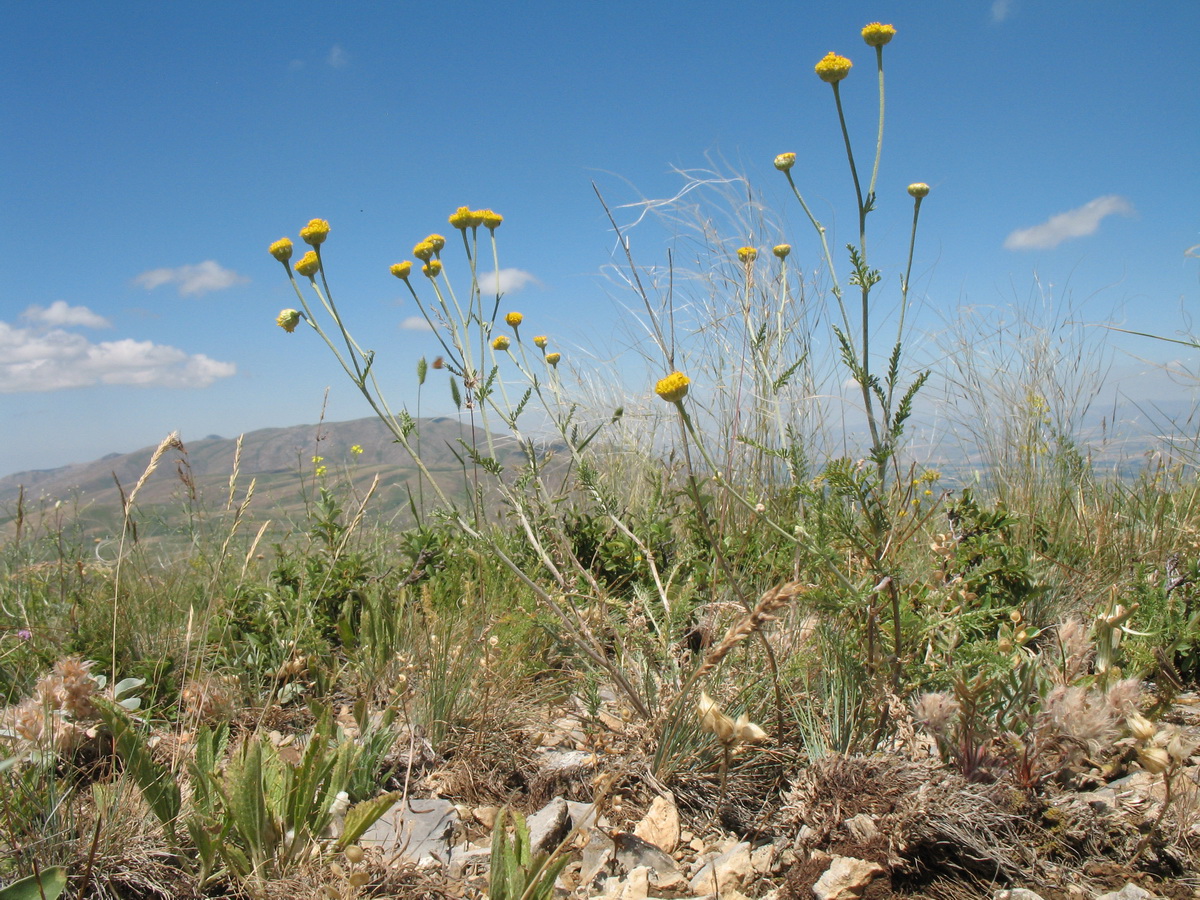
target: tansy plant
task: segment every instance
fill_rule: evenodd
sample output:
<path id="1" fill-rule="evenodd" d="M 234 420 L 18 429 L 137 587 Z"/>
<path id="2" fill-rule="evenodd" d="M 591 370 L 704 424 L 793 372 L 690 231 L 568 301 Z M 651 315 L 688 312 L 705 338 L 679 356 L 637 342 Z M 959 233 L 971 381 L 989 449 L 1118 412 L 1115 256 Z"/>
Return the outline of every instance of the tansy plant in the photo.
<path id="1" fill-rule="evenodd" d="M 500 271 L 496 232 L 504 218 L 493 211 L 461 207 L 448 218 L 466 263 L 455 270 L 447 253 L 450 238 L 432 233 L 412 247 L 416 263 L 407 260 L 391 265 L 390 274 L 402 281 L 431 330 L 441 352 L 432 365 L 418 364 L 418 379 L 423 386 L 430 368 L 446 372 L 451 399 L 471 424 L 470 439 L 460 443 L 473 469 L 465 507 L 437 482 L 421 456 L 417 421 L 403 408 L 395 409 L 385 397 L 374 371 L 375 351 L 362 346 L 348 328 L 326 278 L 323 249 L 331 230 L 327 221 L 314 218 L 299 234 L 312 249 L 293 264 L 293 243 L 286 237 L 270 245 L 268 252 L 284 266 L 301 308 L 282 310 L 276 322 L 289 333 L 304 323 L 321 338 L 383 423 L 412 458 L 422 475 L 421 488 L 431 490 L 442 514 L 512 572 L 558 620 L 567 635 L 595 665 L 601 668 L 641 715 L 650 716 L 646 700 L 609 651 L 613 636 L 597 637 L 583 608 L 605 603 L 605 591 L 587 565 L 576 556 L 561 530 L 553 527 L 555 506 L 577 486 L 602 503 L 587 474 L 594 470 L 582 455 L 601 428 L 581 429 L 576 408 L 564 398 L 558 376 L 562 353 L 551 349 L 547 335 L 534 336 L 531 349 L 521 335 L 524 314 L 512 309 L 500 315 L 503 300 L 499 275 L 481 280 L 477 266 L 481 252 L 490 255 L 494 273 Z M 525 433 L 519 420 L 534 400 L 571 458 L 578 484 L 551 486 L 545 475 L 547 460 Z M 533 566 L 517 559 L 485 521 L 484 487 L 498 494 L 519 525 L 536 562 Z M 498 431 L 507 429 L 525 460 L 518 473 L 507 472 L 495 442 Z M 601 508 L 614 525 L 638 545 L 641 541 L 615 512 Z M 502 366 L 517 377 L 501 377 Z"/>

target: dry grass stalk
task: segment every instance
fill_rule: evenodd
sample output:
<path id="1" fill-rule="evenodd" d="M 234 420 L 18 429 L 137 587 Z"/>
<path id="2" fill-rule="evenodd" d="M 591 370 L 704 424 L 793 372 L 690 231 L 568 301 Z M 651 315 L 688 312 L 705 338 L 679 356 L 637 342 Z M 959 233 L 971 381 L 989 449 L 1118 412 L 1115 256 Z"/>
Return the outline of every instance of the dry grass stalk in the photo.
<path id="1" fill-rule="evenodd" d="M 773 614 L 789 603 L 793 598 L 807 588 L 799 582 L 789 582 L 770 589 L 762 595 L 752 610 L 727 630 L 722 640 L 706 656 L 701 666 L 688 682 L 692 683 L 710 673 L 739 644 L 759 631 L 778 617 Z"/>

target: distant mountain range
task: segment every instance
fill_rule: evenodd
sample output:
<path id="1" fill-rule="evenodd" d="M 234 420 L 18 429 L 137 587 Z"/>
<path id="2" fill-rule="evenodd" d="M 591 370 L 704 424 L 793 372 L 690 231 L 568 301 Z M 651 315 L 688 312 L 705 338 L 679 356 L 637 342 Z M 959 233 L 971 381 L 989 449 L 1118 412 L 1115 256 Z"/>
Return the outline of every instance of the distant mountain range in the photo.
<path id="1" fill-rule="evenodd" d="M 239 454 L 238 439 L 210 436 L 197 440 L 182 439 L 183 451 L 169 449 L 135 498 L 140 520 L 176 521 L 188 506 L 218 514 L 227 507 L 234 475 L 234 506 L 241 500 L 253 479 L 255 486 L 251 514 L 257 519 L 301 516 L 316 492 L 316 467 L 324 466 L 322 481 L 361 495 L 379 475 L 379 484 L 370 506 L 379 514 L 395 515 L 408 507 L 410 493 L 419 494 L 417 469 L 412 459 L 377 418 L 256 430 L 242 436 Z M 157 447 L 151 445 L 130 453 L 110 454 L 95 461 L 52 469 L 20 472 L 0 478 L 0 527 L 12 525 L 20 507 L 26 522 L 52 508 L 67 506 L 79 528 L 89 535 L 117 528 L 122 518 L 122 494 L 129 495 L 147 468 Z M 452 418 L 433 418 L 419 421 L 420 454 L 437 480 L 451 495 L 462 496 L 464 460 L 471 466 L 461 442 L 471 443 L 472 428 Z M 519 464 L 525 460 L 511 438 L 495 437 L 496 457 L 502 465 Z M 486 456 L 485 432 L 475 429 L 475 440 Z"/>

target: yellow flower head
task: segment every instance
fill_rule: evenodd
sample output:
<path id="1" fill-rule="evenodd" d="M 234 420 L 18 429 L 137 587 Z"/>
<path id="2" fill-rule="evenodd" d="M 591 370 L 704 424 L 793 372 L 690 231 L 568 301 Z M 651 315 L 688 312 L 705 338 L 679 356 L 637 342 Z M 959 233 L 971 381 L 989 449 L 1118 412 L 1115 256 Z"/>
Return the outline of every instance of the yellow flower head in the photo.
<path id="1" fill-rule="evenodd" d="M 295 270 L 301 275 L 311 277 L 320 269 L 320 261 L 315 251 L 309 250 L 294 266 Z"/>
<path id="2" fill-rule="evenodd" d="M 489 209 L 479 211 L 479 214 L 482 218 L 482 224 L 493 232 L 503 222 L 503 216 Z"/>
<path id="3" fill-rule="evenodd" d="M 292 309 L 282 309 L 276 320 L 277 325 L 289 333 L 293 333 L 303 315 L 298 310 Z"/>
<path id="4" fill-rule="evenodd" d="M 848 75 L 853 63 L 847 58 L 830 52 L 816 64 L 815 71 L 822 80 L 829 83 L 838 83 Z"/>
<path id="5" fill-rule="evenodd" d="M 796 161 L 796 154 L 792 152 L 778 154 L 774 160 L 774 165 L 778 170 L 786 172 L 792 168 Z"/>
<path id="6" fill-rule="evenodd" d="M 747 265 L 753 263 L 757 257 L 757 251 L 754 247 L 740 247 L 737 252 L 737 256 L 740 262 Z"/>
<path id="7" fill-rule="evenodd" d="M 330 226 L 328 221 L 321 219 L 312 219 L 300 232 L 300 236 L 303 241 L 315 247 L 324 242 L 328 236 L 330 230 Z"/>
<path id="8" fill-rule="evenodd" d="M 677 403 L 683 399 L 689 391 L 690 380 L 687 376 L 677 371 L 656 382 L 655 391 L 659 397 L 668 402 Z"/>
<path id="9" fill-rule="evenodd" d="M 359 456 L 363 454 L 364 451 L 361 445 L 356 444 L 351 446 L 350 453 L 355 456 Z"/>
<path id="10" fill-rule="evenodd" d="M 463 230 L 470 226 L 472 213 L 468 206 L 460 206 L 449 218 L 449 223 L 454 227 L 458 229 Z"/>
<path id="11" fill-rule="evenodd" d="M 493 349 L 497 351 L 504 351 L 508 349 L 510 345 L 510 341 L 508 337 L 503 335 L 500 335 L 493 340 L 492 345 Z"/>
<path id="12" fill-rule="evenodd" d="M 926 197 L 930 191 L 929 185 L 925 183 L 913 183 L 908 186 L 907 191 L 910 196 L 919 199 Z"/>
<path id="13" fill-rule="evenodd" d="M 427 262 L 434 257 L 435 250 L 434 246 L 429 240 L 425 240 L 415 245 L 413 249 L 413 255 L 424 262 Z"/>
<path id="14" fill-rule="evenodd" d="M 513 311 L 506 314 L 505 319 L 506 324 L 507 324 L 515 330 L 519 327 L 523 320 L 523 315 L 519 312 Z"/>
<path id="15" fill-rule="evenodd" d="M 558 352 L 552 352 L 545 355 L 545 359 L 548 364 L 554 367 L 557 366 L 561 358 L 561 354 Z"/>
<path id="16" fill-rule="evenodd" d="M 782 260 L 786 258 L 791 253 L 791 245 L 784 243 L 773 247 L 772 251 L 775 256 Z"/>
<path id="17" fill-rule="evenodd" d="M 270 254 L 276 259 L 285 263 L 291 258 L 293 251 L 293 244 L 291 240 L 285 237 L 270 244 L 269 249 Z"/>
<path id="18" fill-rule="evenodd" d="M 472 210 L 470 213 L 469 225 L 473 228 L 477 228 L 484 224 L 486 210 Z"/>
<path id="19" fill-rule="evenodd" d="M 433 279 L 442 272 L 442 263 L 438 260 L 431 260 L 422 266 L 422 271 L 428 278 Z"/>
<path id="20" fill-rule="evenodd" d="M 547 336 L 543 335 L 538 335 L 533 338 L 533 342 L 536 347 L 540 349 L 544 349 L 548 343 Z"/>
<path id="21" fill-rule="evenodd" d="M 426 237 L 423 243 L 429 243 L 437 254 L 445 247 L 445 239 L 442 235 L 436 234 L 431 234 Z"/>
<path id="22" fill-rule="evenodd" d="M 412 270 L 412 261 L 404 261 L 399 263 L 393 264 L 390 268 L 391 274 L 403 280 L 407 280 Z"/>
<path id="23" fill-rule="evenodd" d="M 863 38 L 867 45 L 874 47 L 881 47 L 890 42 L 896 33 L 895 27 L 889 24 L 882 24 L 878 22 L 873 22 L 864 27 L 861 33 Z"/>

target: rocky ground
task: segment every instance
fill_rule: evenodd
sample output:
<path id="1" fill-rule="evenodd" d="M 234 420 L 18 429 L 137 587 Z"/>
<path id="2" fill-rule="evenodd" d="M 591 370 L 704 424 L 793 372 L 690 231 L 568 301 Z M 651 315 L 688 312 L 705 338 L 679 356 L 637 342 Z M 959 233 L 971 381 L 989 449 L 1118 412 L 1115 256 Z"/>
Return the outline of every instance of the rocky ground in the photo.
<path id="1" fill-rule="evenodd" d="M 1006 781 L 970 782 L 943 764 L 916 738 L 890 754 L 810 760 L 769 748 L 748 748 L 731 762 L 723 788 L 717 771 L 677 775 L 664 785 L 650 774 L 646 754 L 615 710 L 588 715 L 578 705 L 552 712 L 542 735 L 498 734 L 449 759 L 435 760 L 413 740 L 406 763 L 409 793 L 362 839 L 363 858 L 334 864 L 323 888 L 327 897 L 487 898 L 492 832 L 503 805 L 526 812 L 533 852 L 566 856 L 554 896 L 566 898 L 720 898 L 724 900 L 883 900 L 891 897 L 1016 900 L 1131 900 L 1200 897 L 1200 768 L 1195 757 L 1171 779 L 1170 797 L 1163 776 L 1139 769 L 1135 763 L 1080 768 L 1065 782 L 1022 788 Z M 1200 736 L 1200 698 L 1186 694 L 1165 717 Z"/>

